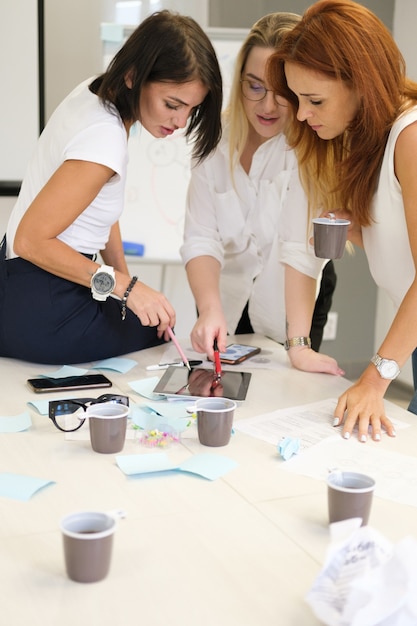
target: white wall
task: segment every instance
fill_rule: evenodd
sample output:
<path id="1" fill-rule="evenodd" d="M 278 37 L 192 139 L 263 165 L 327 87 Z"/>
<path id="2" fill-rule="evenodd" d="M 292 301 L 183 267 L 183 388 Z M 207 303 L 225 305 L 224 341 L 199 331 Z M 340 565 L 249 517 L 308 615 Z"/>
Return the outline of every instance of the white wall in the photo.
<path id="1" fill-rule="evenodd" d="M 1 88 L 0 111 L 0 180 L 18 181 L 22 178 L 28 161 L 36 142 L 39 131 L 38 49 L 37 14 L 37 0 L 0 0 L 0 82 Z"/>

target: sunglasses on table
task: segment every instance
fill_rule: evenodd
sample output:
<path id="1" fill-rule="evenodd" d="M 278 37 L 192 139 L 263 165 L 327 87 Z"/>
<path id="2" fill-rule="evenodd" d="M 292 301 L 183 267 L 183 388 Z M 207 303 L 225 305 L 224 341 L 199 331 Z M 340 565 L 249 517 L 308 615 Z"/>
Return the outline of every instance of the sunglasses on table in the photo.
<path id="1" fill-rule="evenodd" d="M 49 401 L 49 408 L 48 415 L 56 427 L 63 432 L 73 432 L 79 429 L 84 423 L 86 418 L 83 417 L 88 407 L 94 404 L 112 402 L 129 406 L 129 398 L 126 396 L 111 394 L 104 394 L 96 398 L 79 398 Z"/>

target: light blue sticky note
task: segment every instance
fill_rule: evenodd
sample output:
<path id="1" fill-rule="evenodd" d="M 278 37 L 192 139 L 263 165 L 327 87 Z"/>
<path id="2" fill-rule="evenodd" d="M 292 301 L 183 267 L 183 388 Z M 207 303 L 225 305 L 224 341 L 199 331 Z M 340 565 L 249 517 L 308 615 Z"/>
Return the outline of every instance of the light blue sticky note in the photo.
<path id="1" fill-rule="evenodd" d="M 33 401 L 27 402 L 27 406 L 31 406 L 37 410 L 40 415 L 48 415 L 49 411 L 49 401 L 47 400 L 39 400 L 37 401 Z"/>
<path id="2" fill-rule="evenodd" d="M 167 399 L 166 396 L 155 394 L 152 392 L 160 378 L 157 377 L 151 377 L 129 382 L 129 386 L 137 393 L 142 396 L 154 401 Z"/>
<path id="3" fill-rule="evenodd" d="M 119 468 L 127 475 L 133 475 L 171 470 L 177 469 L 177 466 L 172 463 L 164 452 L 158 452 L 158 453 L 138 455 L 124 455 L 116 457 L 116 461 Z"/>
<path id="4" fill-rule="evenodd" d="M 34 477 L 7 473 L 0 473 L 0 497 L 5 497 L 17 500 L 28 501 L 36 492 L 49 485 L 55 482 Z"/>
<path id="5" fill-rule="evenodd" d="M 6 416 L 0 417 L 0 432 L 5 433 L 15 433 L 25 431 L 31 427 L 32 423 L 29 413 L 25 412 L 15 416 Z"/>
<path id="6" fill-rule="evenodd" d="M 78 376 L 85 375 L 88 371 L 88 369 L 80 368 L 72 366 L 65 365 L 55 372 L 50 372 L 39 375 L 46 378 L 60 378 L 72 376 Z"/>
<path id="7" fill-rule="evenodd" d="M 237 462 L 227 457 L 211 454 L 201 454 L 189 458 L 178 467 L 179 470 L 199 475 L 210 480 L 214 480 L 222 476 L 236 467 L 237 467 Z"/>
<path id="8" fill-rule="evenodd" d="M 122 373 L 126 373 L 138 363 L 132 359 L 115 357 L 116 358 L 112 358 L 106 359 L 96 363 L 91 369 L 106 369 L 116 371 Z"/>
<path id="9" fill-rule="evenodd" d="M 142 407 L 135 405 L 131 405 L 131 414 L 132 422 L 142 430 L 158 430 L 181 433 L 189 426 L 192 420 L 190 416 L 185 418 L 169 417 L 165 417 L 157 414 L 148 407 Z"/>
<path id="10" fill-rule="evenodd" d="M 177 402 L 173 403 L 168 401 L 159 401 L 157 402 L 147 402 L 146 405 L 148 407 L 153 411 L 164 417 L 171 418 L 185 418 L 190 419 L 190 414 L 187 410 L 190 406 L 190 401 L 182 402 Z"/>
<path id="11" fill-rule="evenodd" d="M 226 457 L 210 454 L 197 455 L 187 460 L 179 465 L 172 464 L 165 452 L 158 452 L 158 453 L 138 455 L 124 455 L 115 457 L 118 467 L 128 476 L 157 472 L 174 470 L 195 474 L 210 480 L 215 480 L 236 467 L 237 463 L 233 460 Z"/>

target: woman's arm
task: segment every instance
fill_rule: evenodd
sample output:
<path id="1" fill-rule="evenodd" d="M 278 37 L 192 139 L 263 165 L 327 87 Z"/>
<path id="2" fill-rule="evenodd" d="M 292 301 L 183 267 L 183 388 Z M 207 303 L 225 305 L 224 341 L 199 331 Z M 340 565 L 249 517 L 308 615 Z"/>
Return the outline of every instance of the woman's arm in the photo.
<path id="1" fill-rule="evenodd" d="M 62 164 L 45 185 L 27 210 L 18 227 L 14 242 L 14 250 L 16 254 L 49 272 L 78 284 L 90 287 L 91 277 L 100 266 L 97 262 L 89 259 L 58 239 L 57 236 L 72 224 L 76 219 L 91 203 L 104 185 L 115 174 L 112 170 L 100 164 L 85 161 L 69 160 Z M 157 326 L 160 336 L 169 326 L 175 325 L 175 312 L 164 295 L 138 282 L 129 296 L 127 304 L 139 318 L 143 325 Z M 116 270 L 116 283 L 114 294 L 122 298 L 131 280 L 127 269 L 126 262 L 122 260 L 122 247 L 119 228 L 116 224 L 112 229 L 109 241 L 103 253 L 103 260 L 113 262 Z"/>
<path id="2" fill-rule="evenodd" d="M 391 381 L 382 379 L 374 364 L 369 364 L 356 384 L 349 388 L 340 398 L 335 413 L 338 423 L 342 422 L 345 416 L 343 432 L 345 437 L 349 437 L 356 423 L 359 427 L 359 440 L 367 441 L 369 425 L 372 427 L 372 436 L 375 441 L 381 438 L 381 424 L 391 437 L 395 434 L 394 427 L 386 415 L 383 397 Z M 417 123 L 415 122 L 401 132 L 396 143 L 394 157 L 395 172 L 401 187 L 410 246 L 415 265 L 417 268 L 417 178 L 415 174 L 415 164 L 417 160 Z M 401 368 L 417 345 L 417 281 L 415 277 L 402 302 L 390 328 L 378 351 L 382 357 L 395 360 Z"/>
<path id="3" fill-rule="evenodd" d="M 220 263 L 213 257 L 205 255 L 190 260 L 186 266 L 187 277 L 195 300 L 199 315 L 196 323 L 191 333 L 191 338 L 194 349 L 200 352 L 206 352 L 209 358 L 213 358 L 213 347 L 214 339 L 217 338 L 219 350 L 224 353 L 226 346 L 226 339 L 227 333 L 226 322 L 223 312 L 219 287 L 221 267 Z"/>
<path id="4" fill-rule="evenodd" d="M 316 296 L 316 280 L 300 272 L 289 265 L 285 265 L 285 291 L 286 313 L 286 327 L 288 340 L 295 337 L 309 337 Z M 292 365 L 298 369 L 311 372 L 322 372 L 337 375 L 345 374 L 338 366 L 336 360 L 326 355 L 316 352 L 307 346 L 295 346 L 289 348 L 288 353 Z"/>

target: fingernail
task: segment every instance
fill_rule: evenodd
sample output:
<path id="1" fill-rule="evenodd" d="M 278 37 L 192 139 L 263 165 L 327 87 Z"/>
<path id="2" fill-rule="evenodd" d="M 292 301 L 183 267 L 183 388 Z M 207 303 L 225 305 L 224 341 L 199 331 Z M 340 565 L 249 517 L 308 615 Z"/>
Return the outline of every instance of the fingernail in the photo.
<path id="1" fill-rule="evenodd" d="M 333 426 L 338 426 L 339 424 L 339 418 L 337 417 L 335 417 L 333 421 Z"/>
<path id="2" fill-rule="evenodd" d="M 396 432 L 394 429 L 392 432 L 392 436 L 396 437 L 394 436 L 396 436 Z"/>
<path id="3" fill-rule="evenodd" d="M 361 434 L 360 441 L 364 443 L 368 440 L 367 439 L 366 435 L 363 434 L 362 436 Z"/>
<path id="4" fill-rule="evenodd" d="M 350 434 L 349 432 L 345 432 L 344 435 L 343 435 L 346 440 L 350 438 Z"/>
<path id="5" fill-rule="evenodd" d="M 381 437 L 379 433 L 377 433 L 374 438 L 376 441 L 380 441 Z"/>

